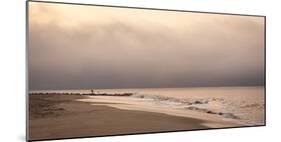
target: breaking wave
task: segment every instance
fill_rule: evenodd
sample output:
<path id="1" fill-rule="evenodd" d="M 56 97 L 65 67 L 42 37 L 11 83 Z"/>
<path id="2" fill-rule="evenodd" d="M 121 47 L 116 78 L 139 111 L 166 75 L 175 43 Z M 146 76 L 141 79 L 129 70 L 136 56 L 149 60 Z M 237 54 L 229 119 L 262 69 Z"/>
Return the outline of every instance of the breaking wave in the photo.
<path id="1" fill-rule="evenodd" d="M 240 119 L 240 118 L 232 113 L 224 112 L 218 112 L 204 108 L 196 107 L 194 106 L 202 104 L 207 104 L 212 101 L 216 101 L 218 102 L 225 103 L 225 100 L 221 98 L 215 98 L 197 99 L 190 99 L 190 100 L 164 96 L 154 95 L 144 94 L 134 93 L 134 94 L 129 97 L 132 97 L 137 98 L 146 99 L 150 100 L 167 104 L 170 104 L 179 106 L 179 105 L 183 107 L 184 109 L 194 111 L 211 114 L 219 115 L 225 118 Z"/>

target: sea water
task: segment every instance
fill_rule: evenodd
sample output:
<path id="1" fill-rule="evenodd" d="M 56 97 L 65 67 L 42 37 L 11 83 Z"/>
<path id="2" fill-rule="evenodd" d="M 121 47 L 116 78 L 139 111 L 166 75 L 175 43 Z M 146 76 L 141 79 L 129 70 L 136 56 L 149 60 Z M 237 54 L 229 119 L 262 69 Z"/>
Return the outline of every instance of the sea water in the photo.
<path id="1" fill-rule="evenodd" d="M 147 88 L 113 89 L 93 89 L 94 93 L 104 93 L 113 94 L 128 93 L 132 93 L 133 95 L 128 97 L 127 101 L 122 97 L 123 103 L 129 102 L 133 97 L 135 101 L 136 100 L 146 101 L 152 103 L 155 105 L 164 106 L 168 109 L 186 109 L 191 111 L 195 111 L 205 113 L 210 113 L 215 115 L 219 115 L 232 119 L 239 119 L 242 121 L 256 125 L 260 125 L 264 124 L 264 113 L 265 99 L 264 86 L 247 86 L 245 87 L 200 87 L 178 88 Z M 74 93 L 87 94 L 91 93 L 91 89 L 85 90 L 38 90 L 30 91 L 30 93 Z"/>

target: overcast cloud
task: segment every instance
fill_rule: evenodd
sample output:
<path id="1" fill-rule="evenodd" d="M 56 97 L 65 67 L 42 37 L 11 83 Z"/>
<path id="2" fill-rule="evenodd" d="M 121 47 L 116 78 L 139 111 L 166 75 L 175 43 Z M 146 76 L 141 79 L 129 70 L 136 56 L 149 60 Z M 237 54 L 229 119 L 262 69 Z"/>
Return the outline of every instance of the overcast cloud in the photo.
<path id="1" fill-rule="evenodd" d="M 100 88 L 125 88 L 148 87 L 178 87 L 201 86 L 230 86 L 263 85 L 264 79 L 264 19 L 260 17 L 237 16 L 210 14 L 178 12 L 103 7 L 40 3 L 30 2 L 29 25 L 29 85 L 31 90 L 50 89 L 77 89 Z"/>

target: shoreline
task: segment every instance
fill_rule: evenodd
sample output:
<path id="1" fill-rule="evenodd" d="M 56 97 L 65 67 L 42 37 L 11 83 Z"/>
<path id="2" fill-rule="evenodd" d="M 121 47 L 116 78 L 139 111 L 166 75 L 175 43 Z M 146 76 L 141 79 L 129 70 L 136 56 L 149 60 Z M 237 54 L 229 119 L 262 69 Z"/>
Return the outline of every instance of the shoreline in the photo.
<path id="1" fill-rule="evenodd" d="M 121 94 L 118 96 L 108 95 L 88 95 L 61 93 L 47 93 L 39 95 L 29 94 L 29 140 L 50 139 L 96 136 L 115 135 L 130 134 L 163 132 L 178 131 L 214 128 L 221 128 L 247 126 L 252 126 L 240 123 L 239 120 L 230 119 L 226 119 L 213 114 L 204 113 L 186 109 L 182 110 L 173 109 L 168 106 L 165 108 L 155 106 L 146 101 L 143 102 L 142 99 L 131 97 Z"/>
<path id="2" fill-rule="evenodd" d="M 97 136 L 112 135 L 144 133 L 154 132 L 175 131 L 197 129 L 205 129 L 209 128 L 203 125 L 204 121 L 198 119 L 174 116 L 160 113 L 148 112 L 144 111 L 126 110 L 119 109 L 102 105 L 96 106 L 90 105 L 93 103 L 88 103 L 76 101 L 75 100 L 84 96 L 73 96 L 75 95 L 59 96 L 49 95 L 42 98 L 42 96 L 38 96 L 30 95 L 30 103 L 34 109 L 37 104 L 37 111 L 42 113 L 34 114 L 34 110 L 29 113 L 29 133 L 30 131 L 29 139 L 32 140 L 65 138 L 72 137 Z"/>

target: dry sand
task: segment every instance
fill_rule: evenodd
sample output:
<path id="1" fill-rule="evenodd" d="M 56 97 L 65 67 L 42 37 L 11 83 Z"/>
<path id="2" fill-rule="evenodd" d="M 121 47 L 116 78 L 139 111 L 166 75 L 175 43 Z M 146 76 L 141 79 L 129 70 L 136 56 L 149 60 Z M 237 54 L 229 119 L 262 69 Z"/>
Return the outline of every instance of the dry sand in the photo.
<path id="1" fill-rule="evenodd" d="M 212 119 L 200 119 L 184 116 L 178 116 L 161 113 L 136 110 L 128 110 L 120 109 L 108 106 L 106 105 L 114 105 L 114 103 L 104 103 L 91 101 L 91 102 L 76 101 L 83 99 L 88 99 L 88 96 L 72 95 L 60 95 L 51 94 L 47 95 L 29 95 L 29 140 L 50 139 L 66 138 L 77 137 L 98 136 L 126 134 L 140 133 L 159 132 L 185 130 L 204 129 L 211 128 L 207 124 L 216 124 L 220 127 L 232 127 L 240 125 L 229 121 L 221 121 L 221 119 L 217 119 L 210 115 L 205 114 Z"/>

